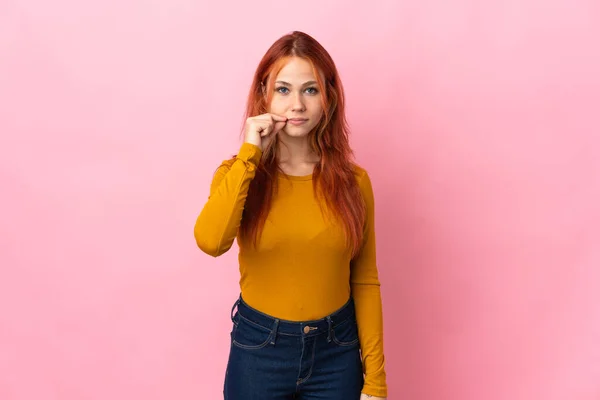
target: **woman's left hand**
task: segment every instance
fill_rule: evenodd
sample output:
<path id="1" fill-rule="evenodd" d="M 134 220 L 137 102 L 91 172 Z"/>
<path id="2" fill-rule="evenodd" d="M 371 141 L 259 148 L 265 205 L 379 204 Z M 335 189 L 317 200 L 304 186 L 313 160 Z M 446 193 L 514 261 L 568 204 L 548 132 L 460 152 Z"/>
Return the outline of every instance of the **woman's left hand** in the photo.
<path id="1" fill-rule="evenodd" d="M 361 393 L 361 395 L 360 400 L 387 400 L 387 398 L 382 397 L 378 397 L 367 395 L 363 393 Z"/>

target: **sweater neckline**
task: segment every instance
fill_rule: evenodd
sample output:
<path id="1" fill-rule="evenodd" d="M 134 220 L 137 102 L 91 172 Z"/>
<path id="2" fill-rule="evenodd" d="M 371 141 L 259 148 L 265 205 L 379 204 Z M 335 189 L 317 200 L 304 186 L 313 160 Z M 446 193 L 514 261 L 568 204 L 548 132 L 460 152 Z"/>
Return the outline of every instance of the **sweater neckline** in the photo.
<path id="1" fill-rule="evenodd" d="M 290 175 L 280 172 L 279 175 L 280 173 L 282 179 L 287 179 L 295 181 L 307 181 L 312 180 L 313 176 L 313 174 L 312 173 L 307 175 Z"/>

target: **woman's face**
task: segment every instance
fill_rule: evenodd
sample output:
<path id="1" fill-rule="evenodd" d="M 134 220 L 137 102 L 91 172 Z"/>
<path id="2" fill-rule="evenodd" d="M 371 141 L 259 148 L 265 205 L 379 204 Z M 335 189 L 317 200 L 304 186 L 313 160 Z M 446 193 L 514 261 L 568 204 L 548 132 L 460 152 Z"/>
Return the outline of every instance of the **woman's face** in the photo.
<path id="1" fill-rule="evenodd" d="M 303 137 L 308 135 L 318 124 L 323 114 L 323 110 L 320 91 L 310 63 L 303 58 L 292 57 L 277 75 L 274 86 L 274 91 L 270 106 L 271 113 L 287 117 L 288 121 L 282 132 L 293 137 Z"/>

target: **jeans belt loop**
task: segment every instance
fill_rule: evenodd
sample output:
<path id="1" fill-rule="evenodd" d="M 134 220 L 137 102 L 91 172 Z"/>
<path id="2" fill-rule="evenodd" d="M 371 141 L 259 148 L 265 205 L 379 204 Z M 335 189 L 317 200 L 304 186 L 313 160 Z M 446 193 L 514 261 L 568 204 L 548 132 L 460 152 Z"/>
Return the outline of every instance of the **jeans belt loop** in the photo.
<path id="1" fill-rule="evenodd" d="M 271 334 L 271 340 L 270 344 L 274 346 L 276 341 L 278 330 L 279 323 L 279 319 L 275 319 L 275 320 Z"/>

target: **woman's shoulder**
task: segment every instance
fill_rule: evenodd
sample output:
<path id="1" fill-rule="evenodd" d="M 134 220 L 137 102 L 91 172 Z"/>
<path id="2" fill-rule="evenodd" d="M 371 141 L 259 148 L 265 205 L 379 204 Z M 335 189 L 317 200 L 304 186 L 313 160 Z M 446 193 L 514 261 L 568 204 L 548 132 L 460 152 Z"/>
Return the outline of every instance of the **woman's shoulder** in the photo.
<path id="1" fill-rule="evenodd" d="M 368 171 L 363 167 L 355 163 L 353 165 L 355 177 L 356 177 L 359 189 L 363 197 L 366 201 L 368 206 L 373 204 L 373 196 L 374 196 L 372 184 Z"/>
<path id="2" fill-rule="evenodd" d="M 365 168 L 360 165 L 356 163 L 352 163 L 353 171 L 354 169 L 354 174 L 359 183 L 359 184 L 365 181 L 370 179 L 369 176 L 368 172 Z"/>

